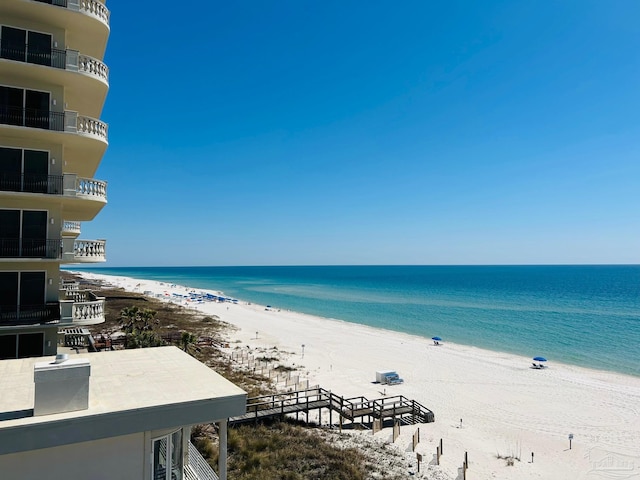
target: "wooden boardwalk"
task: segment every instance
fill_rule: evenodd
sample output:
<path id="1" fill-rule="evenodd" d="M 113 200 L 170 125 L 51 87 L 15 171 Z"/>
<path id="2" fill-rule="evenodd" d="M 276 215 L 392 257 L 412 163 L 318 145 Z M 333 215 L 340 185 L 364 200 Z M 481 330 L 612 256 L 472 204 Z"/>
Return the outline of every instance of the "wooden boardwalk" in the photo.
<path id="1" fill-rule="evenodd" d="M 372 422 L 376 420 L 383 422 L 388 419 L 399 420 L 409 423 L 427 423 L 434 422 L 435 418 L 433 412 L 419 403 L 400 395 L 380 398 L 372 400 L 362 397 L 345 398 L 320 387 L 314 387 L 308 389 L 249 398 L 247 402 L 247 412 L 243 415 L 230 418 L 229 425 L 235 425 L 245 423 L 277 418 L 283 419 L 289 415 L 295 414 L 297 419 L 300 414 L 304 414 L 308 424 L 310 411 L 328 409 L 329 413 L 329 423 L 333 424 L 332 413 L 338 413 L 340 424 L 346 419 L 352 422 Z"/>

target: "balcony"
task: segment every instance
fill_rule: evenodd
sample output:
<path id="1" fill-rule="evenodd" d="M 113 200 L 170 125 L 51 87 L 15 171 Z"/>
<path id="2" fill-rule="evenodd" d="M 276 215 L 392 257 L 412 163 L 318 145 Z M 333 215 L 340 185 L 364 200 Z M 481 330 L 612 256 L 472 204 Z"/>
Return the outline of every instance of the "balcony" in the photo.
<path id="1" fill-rule="evenodd" d="M 52 48 L 31 47 L 27 44 L 15 44 L 2 40 L 0 47 L 0 58 L 10 60 L 55 68 L 80 73 L 101 81 L 108 86 L 109 80 L 109 69 L 103 62 L 90 56 L 82 54 L 77 51 L 68 49 L 64 50 Z"/>
<path id="2" fill-rule="evenodd" d="M 108 27 L 109 25 L 110 13 L 104 4 L 96 0 L 34 0 L 37 2 L 43 3 L 59 7 L 66 8 L 73 11 L 77 11 L 86 15 L 88 15 L 98 19 Z"/>
<path id="3" fill-rule="evenodd" d="M 66 325 L 90 325 L 105 322 L 104 310 L 105 298 L 96 296 L 93 292 L 86 290 L 80 290 L 76 288 L 65 288 L 60 290 L 63 297 L 60 301 L 60 323 Z"/>
<path id="4" fill-rule="evenodd" d="M 0 105 L 0 124 L 33 128 L 61 132 L 66 132 L 94 138 L 107 143 L 107 124 L 91 117 L 81 116 L 76 112 L 71 111 L 57 112 L 46 110 L 23 108 L 6 105 Z"/>
<path id="5" fill-rule="evenodd" d="M 64 220 L 62 228 L 62 236 L 72 236 L 77 237 L 81 232 L 81 223 L 76 221 L 70 221 Z"/>
<path id="6" fill-rule="evenodd" d="M 62 255 L 61 243 L 60 239 L 40 239 L 18 238 L 0 238 L 0 258 L 13 258 L 52 259 L 60 259 Z"/>
<path id="7" fill-rule="evenodd" d="M 54 195 L 60 195 L 85 198 L 96 200 L 106 203 L 106 195 L 107 183 L 103 181 L 80 177 L 74 174 L 57 175 L 4 173 L 0 172 L 0 191 L 27 193 L 38 193 Z"/>
<path id="8" fill-rule="evenodd" d="M 20 326 L 49 324 L 57 324 L 60 320 L 60 308 L 58 302 L 52 302 L 40 305 L 0 305 L 0 327 L 7 326 Z"/>
<path id="9" fill-rule="evenodd" d="M 63 238 L 62 241 L 63 248 L 62 257 L 63 262 L 68 263 L 97 263 L 106 261 L 106 257 L 105 253 L 106 249 L 106 240 L 76 240 L 72 238 Z"/>

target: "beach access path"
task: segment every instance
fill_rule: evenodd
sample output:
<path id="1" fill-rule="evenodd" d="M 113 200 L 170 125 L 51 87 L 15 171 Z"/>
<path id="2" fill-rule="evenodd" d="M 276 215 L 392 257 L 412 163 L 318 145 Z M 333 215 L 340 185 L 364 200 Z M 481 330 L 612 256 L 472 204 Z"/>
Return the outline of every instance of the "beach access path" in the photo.
<path id="1" fill-rule="evenodd" d="M 231 346 L 251 349 L 276 347 L 291 354 L 289 360 L 312 385 L 316 384 L 345 396 L 403 395 L 423 404 L 435 413 L 435 423 L 421 425 L 421 442 L 416 451 L 422 452 L 424 461 L 430 462 L 442 438 L 444 450 L 440 468 L 456 479 L 467 451 L 469 462 L 466 479 L 562 480 L 575 479 L 640 478 L 640 378 L 556 363 L 551 358 L 546 369 L 532 369 L 530 358 L 448 343 L 436 346 L 425 331 L 425 338 L 334 320 L 242 302 L 234 303 L 192 303 L 185 300 L 181 304 L 215 316 L 239 329 L 232 334 Z M 188 287 L 138 279 L 77 272 L 86 278 L 101 280 L 130 291 L 147 292 L 158 296 L 195 290 Z M 375 373 L 379 370 L 395 370 L 405 382 L 394 386 L 375 384 Z M 508 466 L 505 457 L 517 457 L 512 466 Z M 392 435 L 384 430 L 376 435 Z"/>

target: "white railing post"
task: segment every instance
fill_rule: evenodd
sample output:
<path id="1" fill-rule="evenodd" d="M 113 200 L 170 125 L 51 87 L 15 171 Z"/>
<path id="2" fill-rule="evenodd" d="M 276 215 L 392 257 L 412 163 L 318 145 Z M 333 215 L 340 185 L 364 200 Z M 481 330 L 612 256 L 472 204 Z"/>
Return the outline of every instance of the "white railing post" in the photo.
<path id="1" fill-rule="evenodd" d="M 66 70 L 74 71 L 78 72 L 79 62 L 79 52 L 75 50 L 66 49 L 66 64 L 65 66 Z"/>
<path id="2" fill-rule="evenodd" d="M 64 111 L 64 131 L 69 132 L 76 133 L 78 130 L 78 112 L 70 111 Z"/>
<path id="3" fill-rule="evenodd" d="M 76 196 L 76 190 L 77 174 L 64 174 L 63 179 L 63 194 L 69 196 Z"/>

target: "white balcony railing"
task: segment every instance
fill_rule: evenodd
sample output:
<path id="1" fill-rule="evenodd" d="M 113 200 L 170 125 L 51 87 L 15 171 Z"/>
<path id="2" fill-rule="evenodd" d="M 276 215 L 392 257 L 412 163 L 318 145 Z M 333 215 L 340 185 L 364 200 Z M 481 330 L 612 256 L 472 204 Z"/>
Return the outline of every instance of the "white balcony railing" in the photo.
<path id="1" fill-rule="evenodd" d="M 211 467 L 200 454 L 193 444 L 189 441 L 188 454 L 188 463 L 184 469 L 184 476 L 185 480 L 219 480 L 219 478 Z"/>
<path id="2" fill-rule="evenodd" d="M 95 197 L 106 201 L 106 193 L 107 183 L 103 181 L 92 179 L 77 177 L 76 182 L 76 195 L 80 196 Z"/>
<path id="3" fill-rule="evenodd" d="M 60 324 L 87 325 L 105 322 L 104 310 L 105 298 L 99 297 L 87 290 L 64 290 L 62 293 L 65 299 L 60 300 Z"/>
<path id="4" fill-rule="evenodd" d="M 62 258 L 63 262 L 74 263 L 91 263 L 106 262 L 106 257 L 105 253 L 106 249 L 106 240 L 78 240 L 71 238 L 63 238 L 62 241 L 63 249 Z"/>
<path id="5" fill-rule="evenodd" d="M 60 285 L 61 299 L 66 299 L 71 298 L 70 296 L 74 292 L 79 291 L 79 283 L 75 281 L 61 280 Z"/>
<path id="6" fill-rule="evenodd" d="M 49 4 L 55 6 L 69 9 L 70 10 L 75 11 L 97 18 L 109 28 L 110 13 L 104 4 L 96 0 L 36 0 L 36 1 Z"/>
<path id="7" fill-rule="evenodd" d="M 107 66 L 102 62 L 92 57 L 86 55 L 80 54 L 78 57 L 78 70 L 83 73 L 96 77 L 101 80 L 108 84 L 109 78 L 109 70 Z"/>
<path id="8" fill-rule="evenodd" d="M 65 69 L 70 71 L 79 72 L 98 79 L 108 85 L 109 81 L 109 70 L 105 63 L 87 55 L 82 54 L 77 51 L 68 49 L 64 51 L 65 63 Z"/>
<path id="9" fill-rule="evenodd" d="M 107 25 L 109 25 L 110 13 L 104 4 L 98 1 L 94 0 L 80 0 L 80 11 L 88 14 L 92 15 L 101 20 Z"/>
<path id="10" fill-rule="evenodd" d="M 62 229 L 62 233 L 65 235 L 79 235 L 81 232 L 81 222 L 63 220 L 63 224 Z"/>
<path id="11" fill-rule="evenodd" d="M 76 112 L 70 111 L 64 111 L 64 131 L 95 137 L 107 143 L 107 138 L 108 128 L 107 124 L 97 119 L 80 115 Z"/>
<path id="12" fill-rule="evenodd" d="M 107 192 L 107 182 L 89 178 L 79 177 L 74 174 L 65 174 L 63 181 L 63 190 L 65 196 L 71 196 L 89 198 L 93 200 L 103 201 L 106 202 Z"/>
<path id="13" fill-rule="evenodd" d="M 106 260 L 105 255 L 106 240 L 76 240 L 74 243 L 74 258 L 79 261 L 98 262 Z"/>

